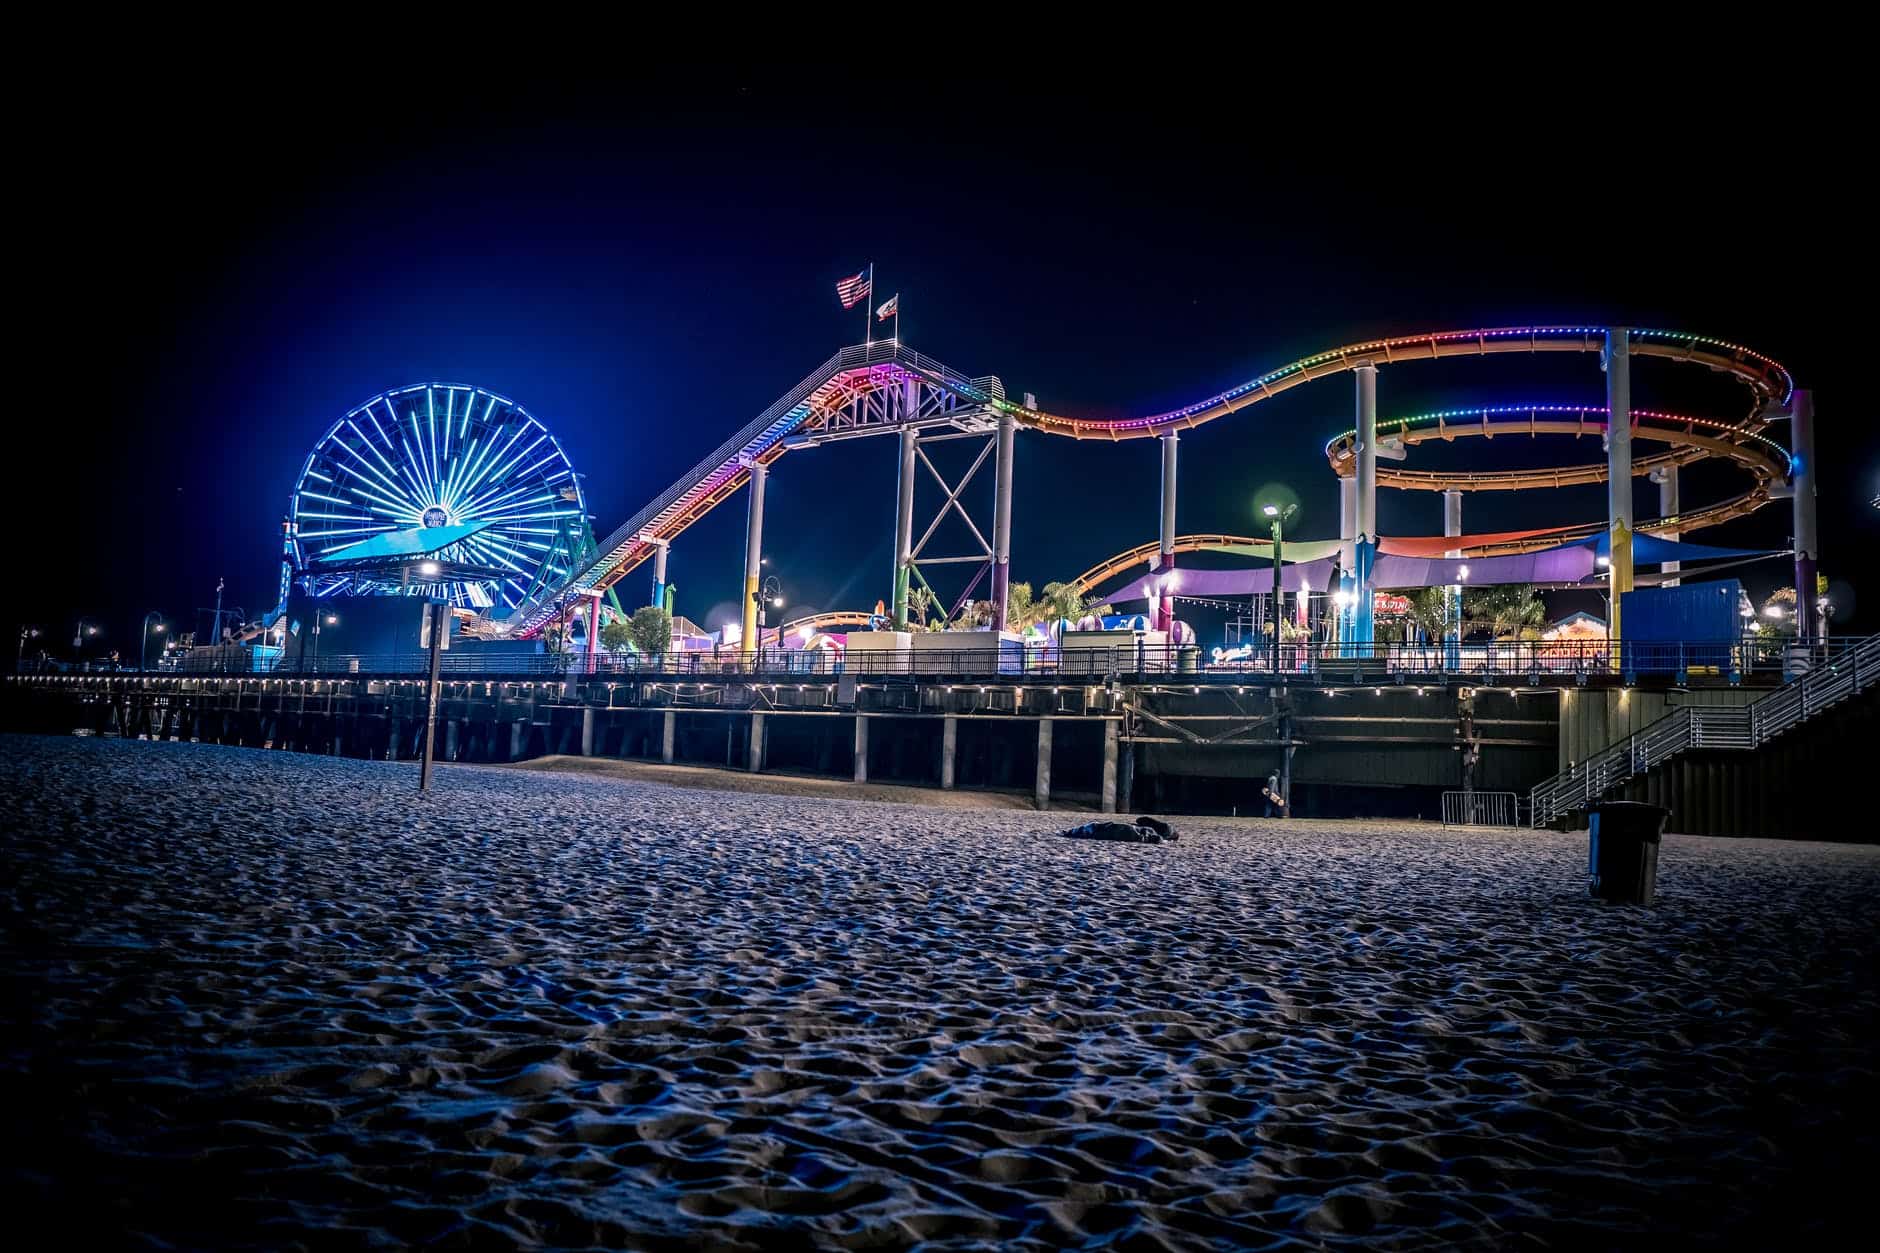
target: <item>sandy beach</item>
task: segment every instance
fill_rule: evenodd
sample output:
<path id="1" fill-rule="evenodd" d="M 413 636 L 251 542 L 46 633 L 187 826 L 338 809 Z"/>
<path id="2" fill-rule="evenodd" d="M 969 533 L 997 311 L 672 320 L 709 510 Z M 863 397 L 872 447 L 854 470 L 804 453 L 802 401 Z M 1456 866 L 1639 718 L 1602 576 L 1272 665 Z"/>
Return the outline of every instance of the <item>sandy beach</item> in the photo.
<path id="1" fill-rule="evenodd" d="M 1667 837 L 1655 908 L 1607 907 L 1585 896 L 1585 836 L 1338 822 L 1180 821 L 1181 841 L 1158 847 L 1066 841 L 1049 834 L 1072 817 L 813 795 L 745 793 L 551 771 L 446 767 L 423 798 L 412 766 L 180 744 L 3 737 L 0 772 L 7 1186 L 16 1220 L 121 1247 L 1006 1248 L 1584 1248 L 1815 1241 L 1870 1214 L 1864 1182 L 1880 1148 L 1880 847 Z"/>

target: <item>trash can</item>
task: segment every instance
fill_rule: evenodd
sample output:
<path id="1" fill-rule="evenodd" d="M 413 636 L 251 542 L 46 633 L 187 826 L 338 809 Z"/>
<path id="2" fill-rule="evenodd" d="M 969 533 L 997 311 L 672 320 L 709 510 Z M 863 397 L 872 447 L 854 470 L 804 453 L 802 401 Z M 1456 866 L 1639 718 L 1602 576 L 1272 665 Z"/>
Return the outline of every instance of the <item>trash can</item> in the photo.
<path id="1" fill-rule="evenodd" d="M 1647 905 L 1654 899 L 1659 848 L 1670 811 L 1664 807 L 1640 802 L 1612 801 L 1589 806 L 1589 882 L 1591 895 L 1607 901 Z"/>

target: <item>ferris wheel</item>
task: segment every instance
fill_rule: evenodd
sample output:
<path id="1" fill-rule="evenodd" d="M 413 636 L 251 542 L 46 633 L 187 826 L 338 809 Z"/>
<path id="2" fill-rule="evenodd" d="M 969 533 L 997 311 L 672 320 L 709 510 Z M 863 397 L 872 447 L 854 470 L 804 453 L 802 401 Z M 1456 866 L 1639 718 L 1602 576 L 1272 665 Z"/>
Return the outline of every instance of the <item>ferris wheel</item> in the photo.
<path id="1" fill-rule="evenodd" d="M 537 419 L 511 400 L 470 385 L 431 383 L 386 392 L 355 408 L 332 426 L 309 453 L 293 493 L 284 561 L 297 570 L 383 533 L 420 528 L 453 528 L 459 535 L 432 554 L 452 564 L 503 574 L 499 577 L 414 584 L 374 581 L 347 574 L 307 575 L 306 586 L 316 596 L 403 594 L 440 596 L 459 606 L 500 615 L 557 582 L 594 549 L 580 482 L 558 441 Z"/>

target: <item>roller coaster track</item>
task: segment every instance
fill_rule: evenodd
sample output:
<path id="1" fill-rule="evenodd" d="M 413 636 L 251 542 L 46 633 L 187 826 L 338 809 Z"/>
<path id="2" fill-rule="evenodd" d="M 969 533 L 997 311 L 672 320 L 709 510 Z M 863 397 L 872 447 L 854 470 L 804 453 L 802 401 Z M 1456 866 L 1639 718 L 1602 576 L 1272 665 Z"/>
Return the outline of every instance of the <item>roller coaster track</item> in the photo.
<path id="1" fill-rule="evenodd" d="M 770 463 L 785 453 L 788 436 L 827 424 L 840 409 L 871 390 L 915 380 L 984 415 L 1009 414 L 1017 424 L 1046 433 L 1080 439 L 1135 440 L 1193 428 L 1274 397 L 1303 384 L 1358 368 L 1449 358 L 1548 352 L 1598 353 L 1604 347 L 1605 327 L 1559 326 L 1452 331 L 1365 341 L 1304 357 L 1190 406 L 1144 417 L 1100 420 L 1065 416 L 1008 401 L 994 379 L 968 377 L 895 341 L 843 348 L 597 545 L 597 555 L 557 587 L 525 601 L 510 620 L 519 635 L 532 634 L 571 598 L 607 589 L 651 555 L 658 542 L 669 541 L 745 484 L 753 465 Z M 1787 371 L 1771 358 L 1727 341 L 1673 331 L 1634 329 L 1630 333 L 1631 354 L 1701 365 L 1734 377 L 1750 389 L 1757 401 L 1744 423 L 1753 423 L 1764 408 L 1785 403 L 1793 387 Z"/>

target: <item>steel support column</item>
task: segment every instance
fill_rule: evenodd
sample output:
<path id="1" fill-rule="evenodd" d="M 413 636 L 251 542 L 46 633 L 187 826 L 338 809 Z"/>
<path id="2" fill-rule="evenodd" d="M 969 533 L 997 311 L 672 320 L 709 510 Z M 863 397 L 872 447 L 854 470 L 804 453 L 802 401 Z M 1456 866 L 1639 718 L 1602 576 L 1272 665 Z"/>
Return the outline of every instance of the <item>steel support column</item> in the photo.
<path id="1" fill-rule="evenodd" d="M 1679 512 L 1679 467 L 1674 464 L 1655 469 L 1650 476 L 1659 488 L 1659 518 L 1675 520 Z M 1680 585 L 1681 561 L 1667 561 L 1660 564 L 1662 586 L 1673 587 Z M 1682 532 L 1674 526 L 1658 530 L 1656 539 L 1678 543 Z"/>
<path id="2" fill-rule="evenodd" d="M 1461 584 L 1450 584 L 1446 592 L 1445 668 L 1453 670 L 1459 668 L 1461 628 Z M 1443 491 L 1444 517 L 1444 536 L 1459 537 L 1462 533 L 1461 525 L 1462 495 L 1459 490 L 1451 489 Z M 1445 558 L 1460 559 L 1463 551 L 1458 547 L 1445 550 Z"/>
<path id="3" fill-rule="evenodd" d="M 670 540 L 656 539 L 652 541 L 655 549 L 653 558 L 654 570 L 651 605 L 656 608 L 663 607 L 667 582 L 667 569 Z"/>
<path id="4" fill-rule="evenodd" d="M 992 627 L 995 632 L 1006 629 L 1009 594 L 1009 570 L 1013 480 L 1013 454 L 1016 425 L 1014 416 L 1009 412 L 1001 412 L 997 435 L 996 478 L 994 522 L 992 584 L 991 591 L 994 617 Z"/>
<path id="5" fill-rule="evenodd" d="M 601 608 L 602 594 L 597 592 L 592 594 L 590 599 L 585 662 L 585 673 L 591 675 L 596 672 L 601 646 Z"/>
<path id="6" fill-rule="evenodd" d="M 1356 526 L 1356 602 L 1354 606 L 1354 642 L 1364 649 L 1374 643 L 1372 572 L 1377 544 L 1376 506 L 1376 366 L 1364 365 L 1355 368 L 1357 449 L 1355 520 Z"/>
<path id="7" fill-rule="evenodd" d="M 906 630 L 908 626 L 913 520 L 918 432 L 909 426 L 900 430 L 892 595 L 893 624 L 896 630 Z"/>
<path id="8" fill-rule="evenodd" d="M 761 579 L 763 513 L 767 469 L 761 462 L 750 465 L 744 588 L 741 634 L 739 645 L 740 653 L 745 658 L 752 657 L 758 645 L 758 597 Z"/>
<path id="9" fill-rule="evenodd" d="M 1817 489 L 1815 467 L 1814 412 L 1811 391 L 1796 390 L 1791 397 L 1791 450 L 1797 639 L 1804 641 L 1813 640 L 1816 634 L 1816 588 L 1818 565 Z"/>
<path id="10" fill-rule="evenodd" d="M 1609 638 L 1616 643 L 1622 639 L 1621 597 L 1633 588 L 1633 503 L 1629 353 L 1629 335 L 1626 327 L 1609 328 L 1602 360 L 1607 376 L 1608 421 L 1607 436 L 1609 504 L 1609 587 L 1610 607 Z M 1619 652 L 1615 649 L 1613 654 L 1615 665 L 1619 663 Z"/>
<path id="11" fill-rule="evenodd" d="M 1352 624 L 1356 590 L 1356 515 L 1357 481 L 1355 473 L 1339 478 L 1340 504 L 1340 536 L 1341 540 L 1339 590 L 1343 594 L 1345 603 L 1337 609 L 1335 617 L 1335 637 L 1340 644 L 1348 644 L 1353 638 Z"/>
<path id="12" fill-rule="evenodd" d="M 1156 600 L 1155 629 L 1165 632 L 1172 631 L 1174 616 L 1173 575 L 1176 562 L 1175 554 L 1178 472 L 1178 433 L 1171 431 L 1161 436 L 1161 508 L 1157 573 L 1161 578 L 1160 590 Z"/>

